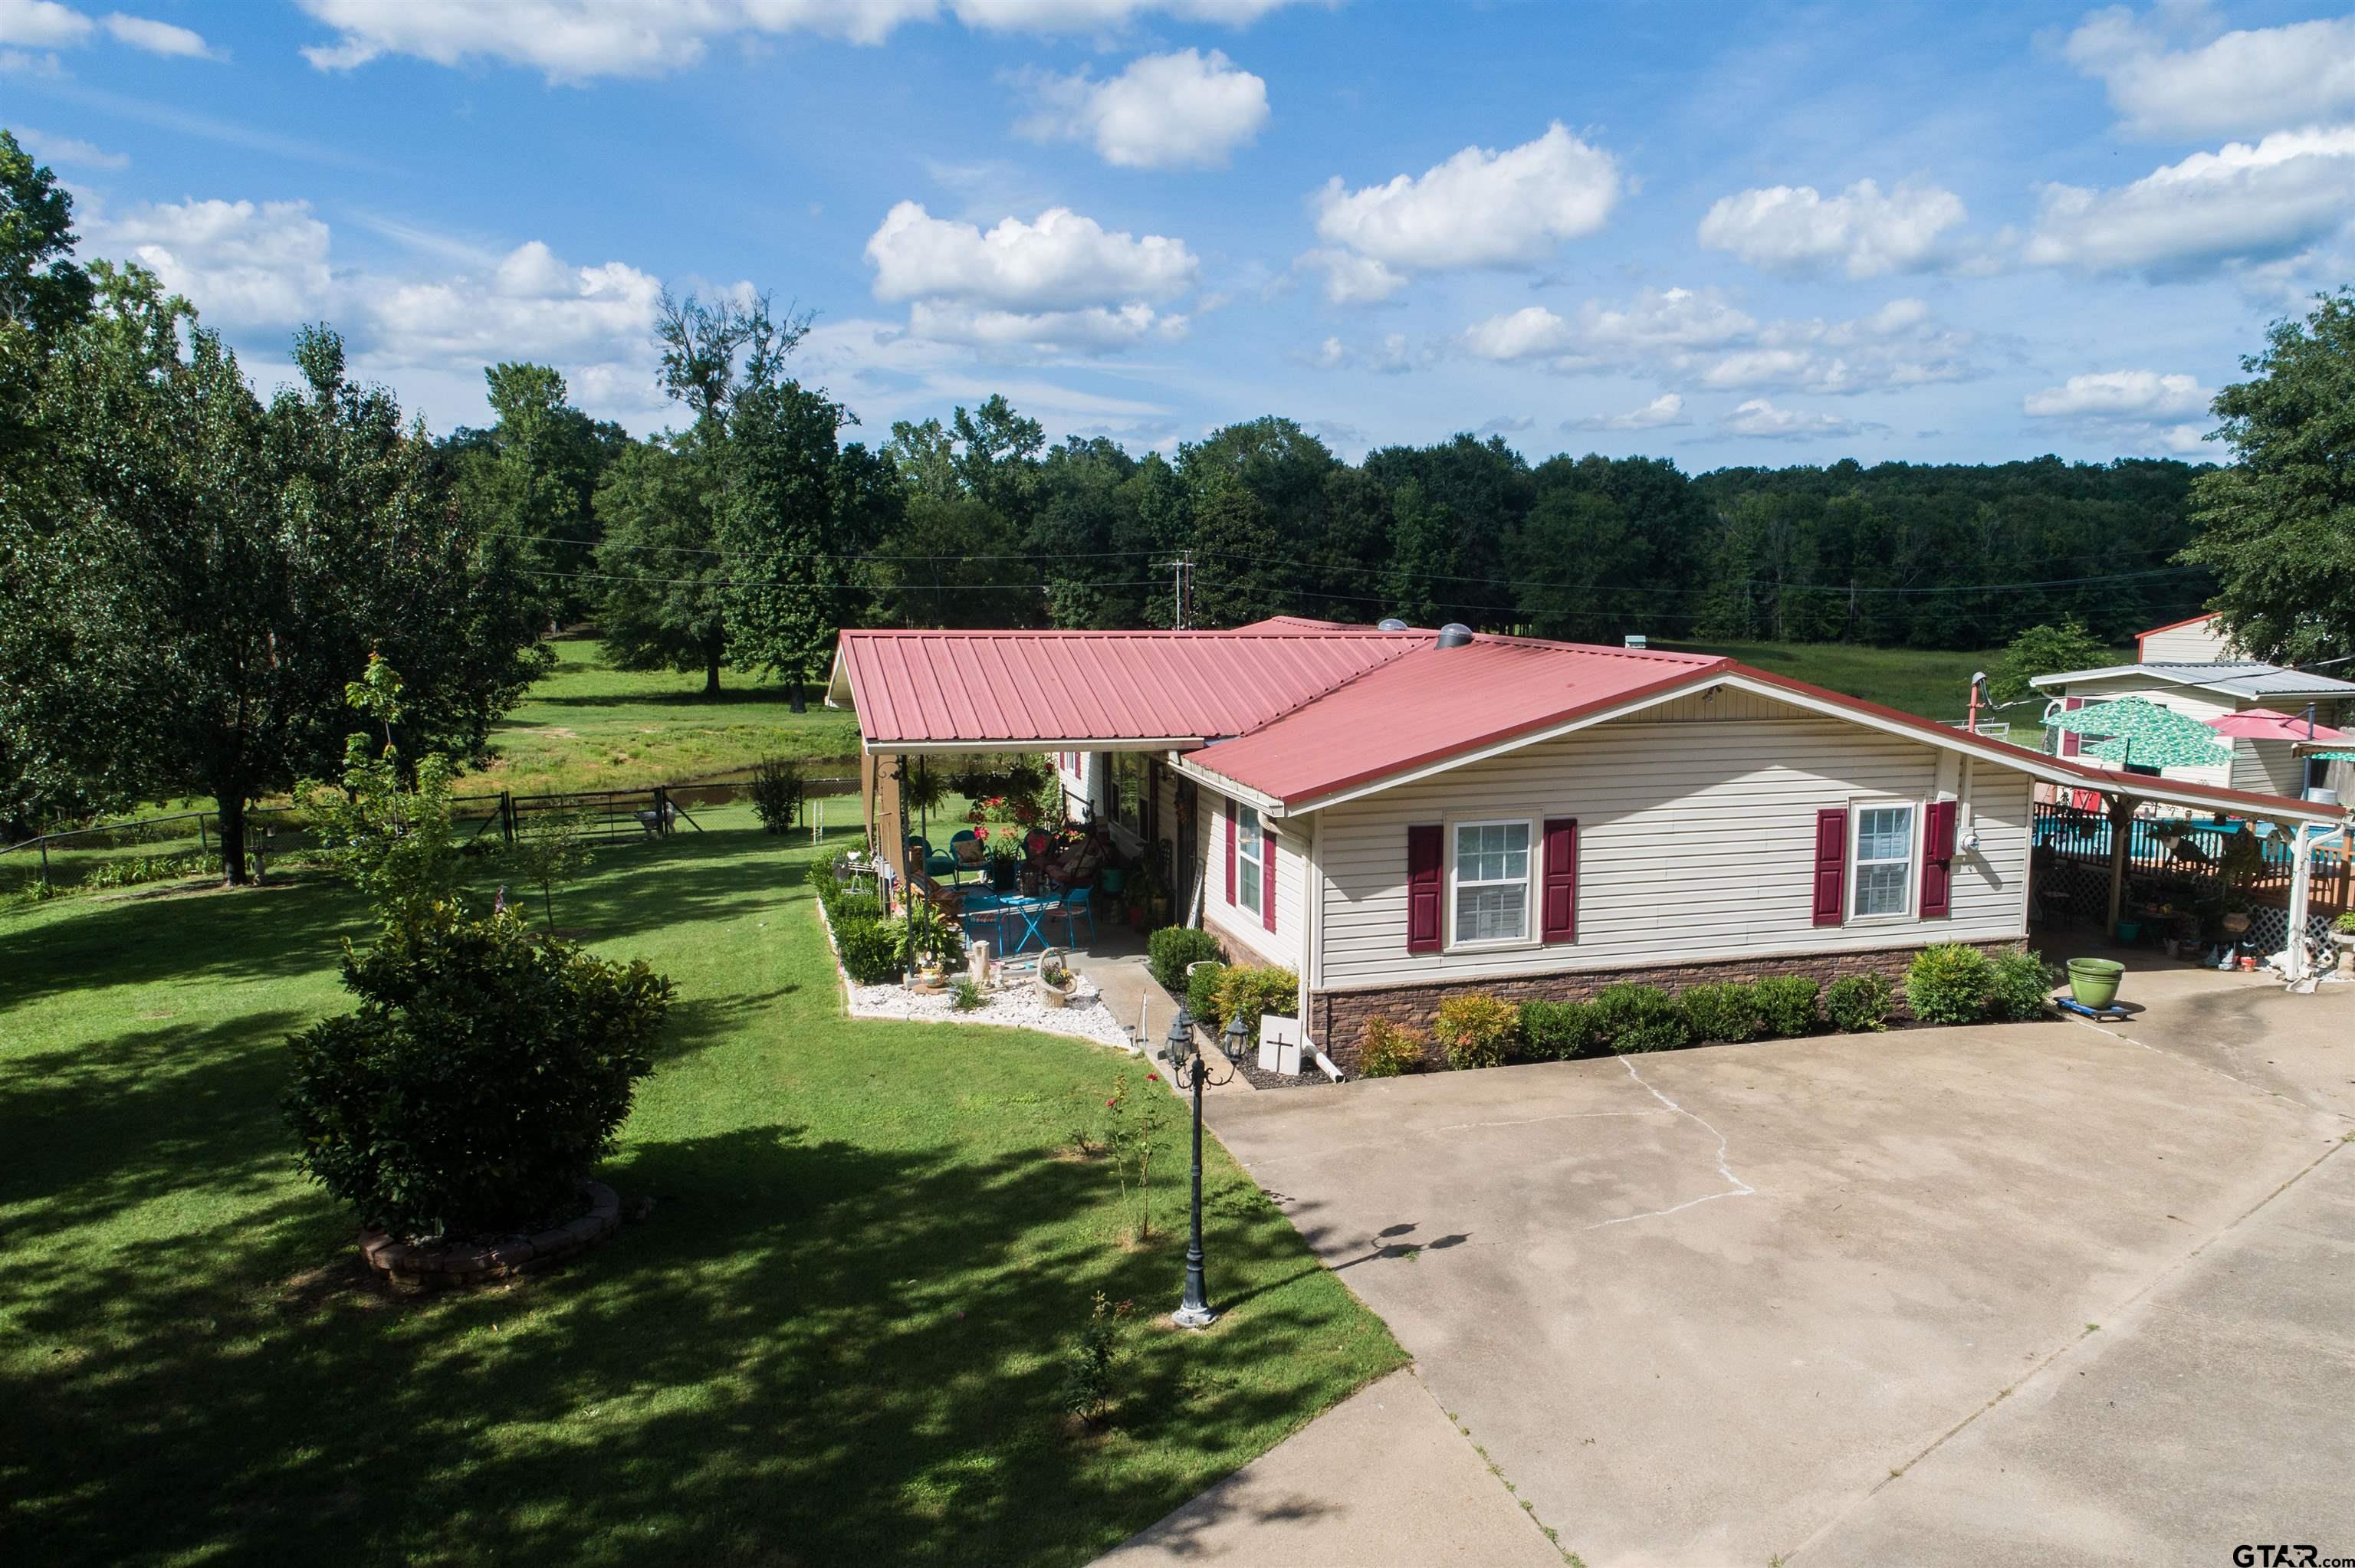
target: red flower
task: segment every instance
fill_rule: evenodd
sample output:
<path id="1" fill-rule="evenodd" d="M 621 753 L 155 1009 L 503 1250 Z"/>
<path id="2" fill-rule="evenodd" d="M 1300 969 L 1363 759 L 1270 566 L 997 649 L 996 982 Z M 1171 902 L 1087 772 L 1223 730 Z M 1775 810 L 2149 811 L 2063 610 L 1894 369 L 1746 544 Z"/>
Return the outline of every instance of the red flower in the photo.
<path id="1" fill-rule="evenodd" d="M 1116 1107 L 1117 1102 L 1116 1098 L 1108 1098 L 1106 1104 L 1108 1107 Z"/>
<path id="2" fill-rule="evenodd" d="M 1152 1083 L 1156 1083 L 1160 1082 L 1156 1075 L 1149 1074 L 1146 1082 Z"/>

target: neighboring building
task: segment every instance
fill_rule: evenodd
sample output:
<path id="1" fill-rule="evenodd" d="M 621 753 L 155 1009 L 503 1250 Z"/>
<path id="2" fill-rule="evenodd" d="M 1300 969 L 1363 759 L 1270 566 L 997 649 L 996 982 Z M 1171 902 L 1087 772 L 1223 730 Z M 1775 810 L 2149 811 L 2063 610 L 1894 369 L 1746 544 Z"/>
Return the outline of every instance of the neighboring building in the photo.
<path id="1" fill-rule="evenodd" d="M 2317 726 L 2344 727 L 2355 719 L 2355 682 L 2233 657 L 2211 616 L 2150 630 L 2137 636 L 2137 663 L 2035 676 L 2030 683 L 2061 708 L 2074 709 L 2125 695 L 2139 697 L 2206 724 L 2233 715 L 2263 710 L 2303 721 L 2309 710 Z M 2165 778 L 2273 794 L 2299 795 L 2313 788 L 2336 788 L 2345 800 L 2355 768 L 2302 747 L 2287 729 L 2218 737 L 2232 759 L 2212 766 L 2161 768 Z M 2063 735 L 2057 748 L 2063 756 L 2080 757 L 2077 736 Z M 2090 766 L 2118 766 L 2085 757 Z"/>
<path id="2" fill-rule="evenodd" d="M 1514 998 L 1584 996 L 1609 983 L 1900 971 L 1914 951 L 1934 940 L 2001 947 L 2025 937 L 2033 781 L 2289 823 L 2339 823 L 2339 810 L 2215 785 L 2120 775 L 2010 746 L 1706 655 L 1278 620 L 1225 632 L 844 632 L 828 701 L 855 701 L 868 752 L 1079 751 L 1137 777 L 1141 836 L 1169 855 L 1178 900 L 1236 956 L 1295 968 L 1311 1039 L 1348 1065 L 1367 1016 L 1425 1023 L 1449 992 L 1480 989 Z M 874 823 L 888 849 L 898 831 L 884 807 Z"/>
<path id="3" fill-rule="evenodd" d="M 2203 614 L 2147 630 L 2137 635 L 2137 658 L 2138 662 L 2185 663 L 2226 662 L 2237 656 L 2222 630 L 2219 618 Z"/>

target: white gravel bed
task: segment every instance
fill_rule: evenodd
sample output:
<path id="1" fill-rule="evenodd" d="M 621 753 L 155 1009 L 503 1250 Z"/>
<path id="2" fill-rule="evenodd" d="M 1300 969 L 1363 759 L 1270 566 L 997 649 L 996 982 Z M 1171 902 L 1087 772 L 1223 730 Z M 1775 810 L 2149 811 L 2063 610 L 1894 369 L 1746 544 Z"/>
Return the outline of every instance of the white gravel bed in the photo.
<path id="1" fill-rule="evenodd" d="M 861 985 L 851 982 L 834 948 L 833 933 L 823 906 L 815 906 L 843 990 L 850 1017 L 917 1022 L 969 1023 L 1026 1029 L 1070 1036 L 1103 1045 L 1129 1049 L 1128 1033 L 1103 1004 L 1098 991 L 1084 976 L 1079 976 L 1073 995 L 1063 1008 L 1050 1007 L 1039 1001 L 1031 979 L 1019 976 L 1008 988 L 988 991 L 985 1006 L 964 1013 L 954 1011 L 954 989 L 934 992 L 913 992 L 900 985 Z"/>

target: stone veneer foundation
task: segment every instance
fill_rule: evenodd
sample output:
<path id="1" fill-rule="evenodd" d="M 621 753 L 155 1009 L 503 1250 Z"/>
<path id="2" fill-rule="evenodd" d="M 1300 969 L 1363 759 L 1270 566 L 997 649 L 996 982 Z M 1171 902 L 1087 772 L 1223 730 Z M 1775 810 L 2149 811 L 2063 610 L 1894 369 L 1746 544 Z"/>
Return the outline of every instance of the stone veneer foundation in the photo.
<path id="1" fill-rule="evenodd" d="M 1888 949 L 1767 959 L 1740 959 L 1439 983 L 1320 991 L 1312 994 L 1310 1034 L 1342 1068 L 1356 1073 L 1363 1024 L 1375 1016 L 1428 1032 L 1435 1021 L 1439 1002 L 1453 995 L 1488 994 L 1511 1002 L 1589 1000 L 1604 987 L 1623 983 L 1650 984 L 1673 992 L 1704 982 L 1750 982 L 1774 976 L 1804 976 L 1826 985 L 1852 974 L 1879 973 L 1892 981 L 1895 1008 L 1902 1009 L 1902 976 L 1921 946 L 1917 944 Z M 1991 956 L 2017 948 L 2023 938 L 1967 944 Z M 1444 1059 L 1434 1044 L 1425 1053 L 1430 1065 L 1444 1069 Z"/>

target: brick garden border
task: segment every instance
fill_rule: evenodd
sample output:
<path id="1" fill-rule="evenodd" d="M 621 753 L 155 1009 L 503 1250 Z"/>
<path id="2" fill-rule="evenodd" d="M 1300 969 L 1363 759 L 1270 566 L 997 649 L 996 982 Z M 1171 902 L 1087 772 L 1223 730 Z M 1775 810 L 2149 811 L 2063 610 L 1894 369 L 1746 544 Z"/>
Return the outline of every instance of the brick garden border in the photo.
<path id="1" fill-rule="evenodd" d="M 495 1245 L 420 1245 L 399 1242 L 379 1228 L 362 1231 L 359 1246 L 368 1266 L 399 1287 L 427 1289 L 483 1284 L 518 1277 L 574 1255 L 609 1238 L 622 1224 L 620 1199 L 612 1188 L 592 1181 L 581 1183 L 591 1206 L 587 1213 L 562 1225 Z"/>

